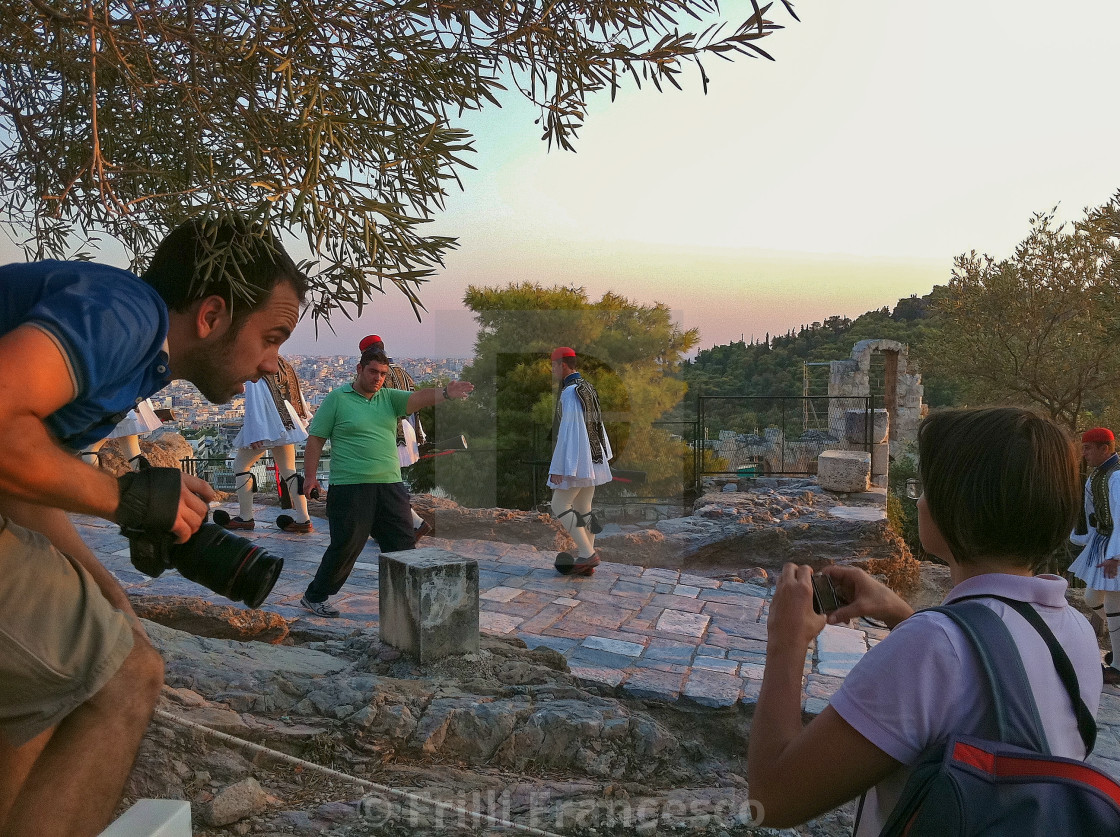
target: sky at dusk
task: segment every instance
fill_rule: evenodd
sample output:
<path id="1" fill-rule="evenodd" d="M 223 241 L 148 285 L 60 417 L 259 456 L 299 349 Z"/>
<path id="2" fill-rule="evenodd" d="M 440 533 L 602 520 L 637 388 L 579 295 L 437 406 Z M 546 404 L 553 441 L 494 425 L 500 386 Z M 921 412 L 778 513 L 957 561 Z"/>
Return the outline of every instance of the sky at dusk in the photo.
<path id="1" fill-rule="evenodd" d="M 595 299 L 609 289 L 636 301 L 668 304 L 684 327 L 699 327 L 702 347 L 784 331 L 836 314 L 854 316 L 948 281 L 954 256 L 974 249 L 1004 258 L 1026 234 L 1031 213 L 1059 206 L 1059 219 L 1072 220 L 1120 190 L 1120 157 L 1115 150 L 1120 120 L 1114 97 L 1120 62 L 1113 40 L 1120 27 L 1120 4 L 1110 0 L 996 0 L 931 4 L 862 0 L 797 0 L 798 24 L 776 4 L 770 16 L 787 27 L 761 43 L 777 60 L 706 61 L 711 84 L 705 97 L 694 68 L 683 72 L 684 91 L 628 88 L 612 104 L 605 95 L 594 99 L 574 153 L 551 150 L 540 140 L 535 111 L 511 94 L 502 108 L 469 115 L 458 123 L 475 133 L 474 170 L 463 173 L 464 191 L 453 193 L 430 229 L 461 240 L 442 271 L 419 293 L 429 311 L 418 325 L 404 296 L 392 288 L 375 299 L 357 323 L 335 316 L 336 334 L 303 321 L 285 349 L 290 354 L 354 354 L 359 337 L 376 331 L 396 356 L 471 356 L 475 325 L 460 303 L 467 285 L 499 285 L 519 281 L 581 286 Z M 726 2 L 724 15 L 732 20 L 749 15 L 749 2 Z"/>
<path id="2" fill-rule="evenodd" d="M 349 352 L 354 336 L 377 331 L 395 355 L 471 355 L 473 321 L 459 305 L 466 287 L 523 281 L 583 286 L 594 299 L 610 289 L 637 301 L 666 303 L 685 327 L 699 327 L 702 347 L 782 332 L 836 314 L 854 316 L 948 281 L 954 256 L 973 249 L 1004 258 L 1026 234 L 1031 213 L 1059 206 L 1059 217 L 1070 221 L 1120 190 L 1120 157 L 1114 150 L 1120 119 L 1113 88 L 1120 66 L 1113 39 L 1120 26 L 1120 5 L 1109 0 L 1074 0 L 1061 4 L 983 0 L 944 4 L 799 0 L 797 24 L 776 6 L 772 17 L 788 26 L 763 41 L 776 60 L 707 61 L 712 83 L 705 97 L 695 73 L 684 73 L 685 92 L 627 89 L 613 104 L 604 96 L 593 101 L 575 153 L 548 151 L 532 121 L 537 113 L 510 96 L 502 110 L 473 115 L 462 123 L 476 135 L 475 166 L 432 227 L 461 239 L 443 271 L 420 294 L 430 312 L 418 326 L 402 296 L 391 289 L 356 323 L 338 322 L 339 336 L 324 334 L 312 345 L 308 323 L 292 338 L 293 351 Z M 750 4 L 725 3 L 730 18 Z"/>

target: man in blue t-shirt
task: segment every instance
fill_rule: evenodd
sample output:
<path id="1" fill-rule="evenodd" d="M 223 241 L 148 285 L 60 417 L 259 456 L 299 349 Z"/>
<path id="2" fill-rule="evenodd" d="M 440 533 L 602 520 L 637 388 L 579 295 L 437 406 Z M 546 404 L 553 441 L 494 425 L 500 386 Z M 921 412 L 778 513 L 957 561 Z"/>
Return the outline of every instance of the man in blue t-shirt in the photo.
<path id="1" fill-rule="evenodd" d="M 396 444 L 397 419 L 446 400 L 466 398 L 474 389 L 471 382 L 453 381 L 443 388 L 431 387 L 410 392 L 383 387 L 390 370 L 389 359 L 381 347 L 373 346 L 363 351 L 354 381 L 330 392 L 314 416 L 305 449 L 305 493 L 318 489 L 317 470 L 327 438 L 332 442 L 329 495 L 326 503 L 331 540 L 318 569 L 300 604 L 318 616 L 333 618 L 340 614 L 326 599 L 341 590 L 368 538 L 373 536 L 383 553 L 413 549 L 416 541 L 409 496 L 402 479 Z"/>
<path id="2" fill-rule="evenodd" d="M 184 541 L 199 529 L 214 493 L 204 481 L 175 471 L 160 476 L 179 483 L 178 496 L 147 491 L 156 483 L 135 472 L 118 480 L 83 461 L 73 453 L 107 434 L 126 411 L 176 378 L 190 380 L 211 401 L 224 402 L 243 390 L 243 382 L 277 371 L 277 350 L 295 328 L 307 283 L 281 246 L 265 232 L 238 220 L 194 220 L 175 229 L 159 246 L 143 279 L 123 270 L 85 262 L 45 262 L 0 266 L 0 437 L 6 441 L 0 456 L 0 833 L 86 834 L 100 832 L 112 815 L 162 686 L 162 660 L 151 646 L 120 585 L 81 540 L 66 513 L 83 513 Z M 240 277 L 250 294 L 234 295 L 229 277 Z"/>

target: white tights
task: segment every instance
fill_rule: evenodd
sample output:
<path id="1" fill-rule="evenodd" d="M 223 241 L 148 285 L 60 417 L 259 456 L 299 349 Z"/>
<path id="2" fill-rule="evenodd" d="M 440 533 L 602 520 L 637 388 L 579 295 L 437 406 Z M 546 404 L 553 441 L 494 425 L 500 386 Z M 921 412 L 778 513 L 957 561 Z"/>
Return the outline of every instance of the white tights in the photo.
<path id="1" fill-rule="evenodd" d="M 593 486 L 579 488 L 565 489 L 554 489 L 551 505 L 553 516 L 560 520 L 575 542 L 577 549 L 577 559 L 588 559 L 594 552 L 595 535 L 586 527 L 578 525 L 580 517 L 590 512 L 595 489 Z M 563 514 L 570 509 L 574 510 L 578 514 Z"/>
<path id="2" fill-rule="evenodd" d="M 296 458 L 294 445 L 284 445 L 269 449 L 278 466 L 281 478 L 286 483 L 293 505 L 293 520 L 297 523 L 306 523 L 309 519 L 306 497 L 299 493 L 297 489 L 298 480 L 294 479 Z M 237 493 L 240 507 L 239 516 L 245 521 L 253 519 L 253 499 L 252 480 L 250 476 L 244 475 L 237 478 Z M 249 471 L 254 463 L 261 458 L 266 449 L 241 448 L 237 452 L 233 466 L 234 474 L 240 474 Z"/>
<path id="3" fill-rule="evenodd" d="M 1106 591 L 1091 589 L 1086 589 L 1084 598 L 1086 603 L 1104 622 L 1110 637 L 1113 655 L 1113 667 L 1120 668 L 1120 591 Z"/>

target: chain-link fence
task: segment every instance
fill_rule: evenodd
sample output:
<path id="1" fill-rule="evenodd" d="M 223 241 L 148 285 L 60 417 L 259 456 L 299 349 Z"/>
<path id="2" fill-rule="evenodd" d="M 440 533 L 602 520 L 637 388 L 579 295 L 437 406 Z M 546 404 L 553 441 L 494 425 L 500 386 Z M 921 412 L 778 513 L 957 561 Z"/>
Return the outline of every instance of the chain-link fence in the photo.
<path id="1" fill-rule="evenodd" d="M 840 449 L 872 451 L 873 397 L 823 396 L 701 396 L 697 400 L 697 433 L 694 447 L 700 452 L 698 473 L 702 476 L 733 475 L 742 477 L 811 475 L 816 473 L 817 459 L 822 451 Z M 865 413 L 861 421 L 854 423 L 864 431 L 858 439 L 847 435 L 850 413 Z"/>

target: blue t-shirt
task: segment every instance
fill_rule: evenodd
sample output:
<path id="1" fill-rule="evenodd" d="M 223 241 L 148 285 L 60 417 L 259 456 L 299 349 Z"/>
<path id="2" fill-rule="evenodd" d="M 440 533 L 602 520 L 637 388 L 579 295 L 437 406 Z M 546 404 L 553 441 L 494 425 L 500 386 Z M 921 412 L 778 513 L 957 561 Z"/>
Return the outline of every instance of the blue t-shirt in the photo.
<path id="1" fill-rule="evenodd" d="M 0 336 L 28 323 L 40 329 L 55 342 L 67 362 L 76 394 L 75 399 L 46 418 L 46 425 L 63 445 L 78 450 L 106 436 L 129 409 L 169 384 L 168 358 L 164 349 L 168 328 L 168 307 L 153 288 L 134 274 L 114 267 L 87 262 L 41 261 L 0 267 Z"/>

